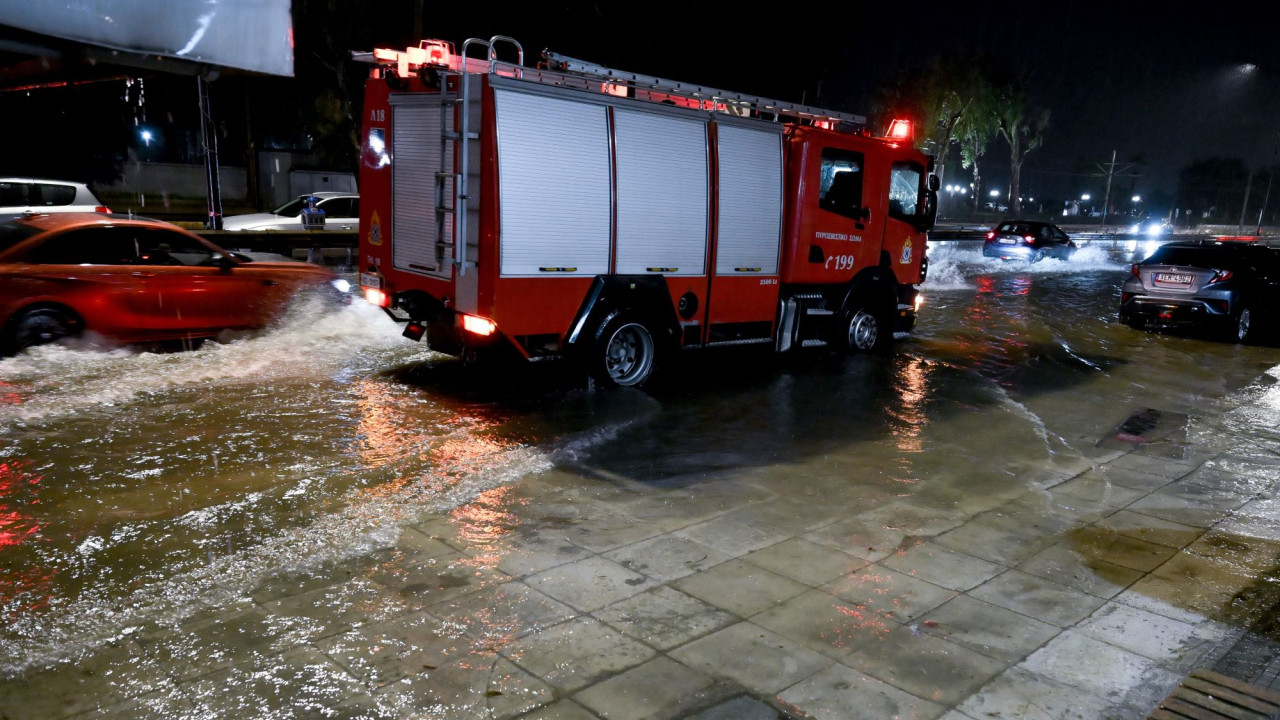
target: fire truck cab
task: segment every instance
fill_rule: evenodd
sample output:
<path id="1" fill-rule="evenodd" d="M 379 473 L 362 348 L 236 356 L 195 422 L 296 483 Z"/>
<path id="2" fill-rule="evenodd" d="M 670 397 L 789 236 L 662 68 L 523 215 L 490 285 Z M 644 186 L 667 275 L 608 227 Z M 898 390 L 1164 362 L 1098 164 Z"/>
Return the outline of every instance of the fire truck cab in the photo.
<path id="1" fill-rule="evenodd" d="M 935 214 L 937 181 L 929 157 L 912 148 L 909 137 L 871 137 L 858 116 L 628 73 L 545 52 L 538 67 L 525 67 L 522 47 L 509 37 L 464 42 L 461 54 L 448 42 L 430 40 L 403 51 L 378 50 L 353 56 L 372 65 L 364 101 L 359 262 L 365 297 L 406 325 L 405 336 L 426 340 L 432 349 L 470 359 L 501 351 L 528 360 L 570 358 L 610 385 L 642 386 L 677 350 L 762 343 L 784 353 L 805 346 L 834 346 L 843 351 L 869 351 L 906 335 L 915 324 L 917 290 L 928 268 L 924 245 Z M 498 60 L 499 49 L 516 55 L 515 63 Z"/>

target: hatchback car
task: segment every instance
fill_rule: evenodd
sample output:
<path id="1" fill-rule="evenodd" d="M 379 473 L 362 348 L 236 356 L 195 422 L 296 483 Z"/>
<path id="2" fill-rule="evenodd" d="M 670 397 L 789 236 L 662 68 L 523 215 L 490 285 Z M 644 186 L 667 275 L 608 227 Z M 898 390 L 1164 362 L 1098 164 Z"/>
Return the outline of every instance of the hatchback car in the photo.
<path id="1" fill-rule="evenodd" d="M 81 212 L 111 213 L 110 209 L 100 201 L 85 184 L 65 181 L 24 178 L 0 178 L 0 216 L 20 215 L 26 213 Z"/>
<path id="2" fill-rule="evenodd" d="M 1272 324 L 1274 307 L 1280 302 L 1280 250 L 1248 242 L 1203 240 L 1191 242 L 1173 242 L 1162 245 L 1144 260 L 1132 266 L 1130 276 L 1122 285 L 1119 315 L 1120 321 L 1137 328 L 1197 328 L 1220 332 L 1228 338 L 1240 342 L 1257 341 Z"/>
<path id="3" fill-rule="evenodd" d="M 214 337 L 227 330 L 259 330 L 278 317 L 296 293 L 315 287 L 338 300 L 351 297 L 342 293 L 344 281 L 326 268 L 303 262 L 258 262 L 229 252 L 175 225 L 153 220 L 94 214 L 61 213 L 27 216 L 0 222 L 0 353 L 10 355 L 36 345 L 86 333 L 119 343 L 150 343 L 189 342 Z"/>
<path id="4" fill-rule="evenodd" d="M 987 233 L 983 249 L 983 256 L 1011 260 L 1036 262 L 1045 258 L 1068 260 L 1078 247 L 1063 230 L 1054 224 L 1039 221 L 1007 220 L 1000 223 Z"/>
<path id="5" fill-rule="evenodd" d="M 323 230 L 357 230 L 359 221 L 359 194 L 326 191 L 301 195 L 270 212 L 228 216 L 223 219 L 222 225 L 224 230 L 239 231 L 300 231 L 304 230 L 302 214 L 311 198 L 316 198 L 316 208 L 324 212 Z"/>

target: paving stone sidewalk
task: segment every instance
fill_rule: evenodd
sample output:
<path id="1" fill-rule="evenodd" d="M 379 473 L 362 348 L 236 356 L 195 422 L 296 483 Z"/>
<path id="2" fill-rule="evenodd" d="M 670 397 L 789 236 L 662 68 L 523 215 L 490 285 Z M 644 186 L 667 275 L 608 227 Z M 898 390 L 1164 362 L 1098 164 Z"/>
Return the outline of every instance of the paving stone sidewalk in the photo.
<path id="1" fill-rule="evenodd" d="M 641 483 L 585 466 L 565 466 L 491 490 L 445 516 L 427 516 L 401 532 L 394 546 L 323 569 L 280 573 L 248 596 L 214 604 L 177 626 L 144 628 L 59 666 L 0 683 L 0 718 L 509 718 L 578 720 L 828 718 L 943 720 L 1143 718 L 1192 668 L 1209 667 L 1276 688 L 1280 645 L 1273 630 L 1280 540 L 1280 459 L 1272 392 L 1219 417 L 1187 419 L 1184 435 L 1139 444 L 1105 443 L 1076 458 L 1058 459 L 994 492 L 905 494 L 887 483 L 832 487 L 827 456 L 787 468 L 737 470 Z"/>

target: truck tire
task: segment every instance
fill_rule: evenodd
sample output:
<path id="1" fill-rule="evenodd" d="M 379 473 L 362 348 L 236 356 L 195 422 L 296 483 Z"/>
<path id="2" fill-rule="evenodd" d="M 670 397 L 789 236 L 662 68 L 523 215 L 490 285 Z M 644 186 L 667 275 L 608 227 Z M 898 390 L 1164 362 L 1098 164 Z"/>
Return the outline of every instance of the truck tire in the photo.
<path id="1" fill-rule="evenodd" d="M 78 335 L 80 331 L 80 322 L 62 309 L 48 307 L 42 307 L 27 310 L 15 316 L 8 325 L 0 341 L 4 355 L 12 355 L 34 346 L 56 342 L 63 338 Z"/>
<path id="2" fill-rule="evenodd" d="M 600 381 L 610 385 L 626 387 L 640 387 L 652 378 L 657 364 L 657 346 L 653 334 L 646 325 L 623 314 L 615 314 L 603 323 L 595 338 L 592 374 Z"/>
<path id="3" fill-rule="evenodd" d="M 869 352 L 882 349 L 887 346 L 892 330 L 880 314 L 876 313 L 872 306 L 865 304 L 856 304 L 845 314 L 839 326 L 840 335 L 837 339 L 837 344 L 844 352 Z"/>

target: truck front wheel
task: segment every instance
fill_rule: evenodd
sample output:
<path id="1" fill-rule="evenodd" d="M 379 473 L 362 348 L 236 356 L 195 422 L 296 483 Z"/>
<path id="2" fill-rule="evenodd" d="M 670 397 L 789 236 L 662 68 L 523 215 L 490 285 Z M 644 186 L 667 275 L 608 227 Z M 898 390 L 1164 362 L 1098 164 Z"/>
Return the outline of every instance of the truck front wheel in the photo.
<path id="1" fill-rule="evenodd" d="M 640 387 L 652 377 L 656 364 L 657 348 L 653 335 L 645 325 L 622 315 L 615 315 L 602 325 L 596 337 L 593 374 L 600 380 L 613 385 L 628 387 Z"/>
<path id="2" fill-rule="evenodd" d="M 869 352 L 885 347 L 891 331 L 888 325 L 867 305 L 857 305 L 845 315 L 840 340 L 841 348 L 847 352 Z"/>

